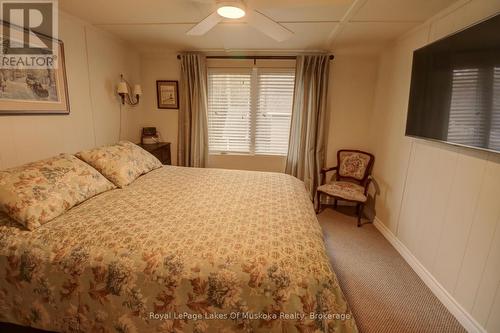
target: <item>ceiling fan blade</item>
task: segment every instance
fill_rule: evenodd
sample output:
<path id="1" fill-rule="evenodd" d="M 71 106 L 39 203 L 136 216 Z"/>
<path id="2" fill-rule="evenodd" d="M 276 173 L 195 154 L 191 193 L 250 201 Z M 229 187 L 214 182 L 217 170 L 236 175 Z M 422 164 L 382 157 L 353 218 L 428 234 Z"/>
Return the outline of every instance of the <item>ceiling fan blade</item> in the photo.
<path id="1" fill-rule="evenodd" d="M 294 33 L 287 29 L 283 26 L 261 13 L 255 10 L 251 10 L 248 14 L 247 22 L 258 30 L 279 42 L 287 40 L 293 37 Z"/>
<path id="2" fill-rule="evenodd" d="M 213 12 L 213 13 L 200 22 L 192 28 L 187 32 L 187 35 L 198 36 L 204 35 L 206 33 L 214 27 L 220 22 L 222 21 L 222 17 L 215 12 Z"/>

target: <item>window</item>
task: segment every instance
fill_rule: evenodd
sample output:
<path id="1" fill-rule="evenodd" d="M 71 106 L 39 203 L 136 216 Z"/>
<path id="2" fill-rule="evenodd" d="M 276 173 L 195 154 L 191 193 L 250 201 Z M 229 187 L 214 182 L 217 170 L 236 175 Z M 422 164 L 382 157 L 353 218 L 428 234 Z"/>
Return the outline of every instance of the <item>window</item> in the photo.
<path id="1" fill-rule="evenodd" d="M 272 155 L 287 155 L 294 87 L 295 68 L 243 68 L 208 68 L 208 113 L 209 153 L 238 153 Z"/>

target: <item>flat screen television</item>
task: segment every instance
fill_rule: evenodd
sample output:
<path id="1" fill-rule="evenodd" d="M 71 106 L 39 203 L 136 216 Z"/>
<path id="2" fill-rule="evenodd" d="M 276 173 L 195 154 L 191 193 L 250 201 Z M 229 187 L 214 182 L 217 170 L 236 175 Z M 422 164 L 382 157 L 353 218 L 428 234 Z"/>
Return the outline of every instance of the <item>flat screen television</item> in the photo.
<path id="1" fill-rule="evenodd" d="M 414 51 L 409 104 L 406 128 L 406 135 L 409 136 L 441 141 L 457 145 L 482 149 L 491 151 L 500 152 L 500 15 L 497 15 L 473 26 Z"/>

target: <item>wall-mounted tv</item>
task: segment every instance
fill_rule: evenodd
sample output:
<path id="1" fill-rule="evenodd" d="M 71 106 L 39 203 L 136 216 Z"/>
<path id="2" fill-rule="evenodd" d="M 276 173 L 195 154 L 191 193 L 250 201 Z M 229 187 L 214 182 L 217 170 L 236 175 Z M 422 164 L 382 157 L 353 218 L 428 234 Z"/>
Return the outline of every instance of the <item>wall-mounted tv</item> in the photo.
<path id="1" fill-rule="evenodd" d="M 405 135 L 441 141 L 453 144 L 500 152 L 500 14 L 480 23 L 414 51 L 408 115 Z"/>

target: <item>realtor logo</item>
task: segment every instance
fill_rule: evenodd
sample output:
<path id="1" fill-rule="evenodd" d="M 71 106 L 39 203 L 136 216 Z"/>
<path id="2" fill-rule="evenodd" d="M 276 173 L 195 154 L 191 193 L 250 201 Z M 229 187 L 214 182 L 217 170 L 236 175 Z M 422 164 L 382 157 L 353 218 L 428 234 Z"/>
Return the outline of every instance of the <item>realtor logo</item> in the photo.
<path id="1" fill-rule="evenodd" d="M 57 45 L 57 0 L 27 0 L 23 1 L 7 0 L 0 0 L 1 16 L 2 22 L 1 27 L 2 31 L 1 35 L 2 39 L 1 57 L 0 68 L 55 68 L 57 63 L 56 61 Z"/>

